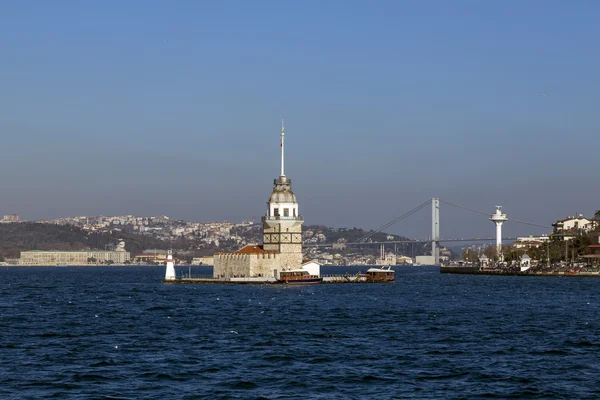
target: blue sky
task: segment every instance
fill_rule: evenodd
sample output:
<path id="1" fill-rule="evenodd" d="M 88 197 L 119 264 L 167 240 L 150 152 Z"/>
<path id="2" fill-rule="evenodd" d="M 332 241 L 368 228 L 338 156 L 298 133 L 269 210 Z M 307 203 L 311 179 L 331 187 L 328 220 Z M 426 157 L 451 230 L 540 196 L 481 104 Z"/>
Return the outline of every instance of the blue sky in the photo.
<path id="1" fill-rule="evenodd" d="M 18 213 L 28 219 L 105 214 L 167 215 L 188 220 L 240 220 L 262 215 L 278 167 L 280 118 L 285 117 L 287 136 L 287 175 L 292 178 L 307 223 L 375 228 L 434 196 L 491 213 L 500 204 L 511 217 L 546 224 L 576 212 L 590 215 L 600 207 L 597 181 L 600 71 L 598 47 L 600 4 L 594 1 L 506 1 L 502 2 L 456 1 L 199 2 L 195 1 L 89 2 L 76 1 L 28 2 L 6 0 L 0 3 L 0 130 L 2 138 L 0 213 Z M 442 206 L 442 237 L 494 235 L 493 225 L 482 217 Z M 430 213 L 424 211 L 390 230 L 417 238 L 429 235 Z M 506 223 L 506 234 L 538 233 L 544 230 Z"/>

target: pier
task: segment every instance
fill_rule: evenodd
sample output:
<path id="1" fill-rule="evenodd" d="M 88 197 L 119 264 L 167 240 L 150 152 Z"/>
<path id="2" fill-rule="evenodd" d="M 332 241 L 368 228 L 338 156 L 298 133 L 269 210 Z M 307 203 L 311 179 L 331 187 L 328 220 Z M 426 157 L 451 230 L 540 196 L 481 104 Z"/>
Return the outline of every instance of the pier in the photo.
<path id="1" fill-rule="evenodd" d="M 202 277 L 184 277 L 171 280 L 164 280 L 163 283 L 184 284 L 276 284 L 281 283 L 273 278 L 224 278 Z"/>
<path id="2" fill-rule="evenodd" d="M 183 274 L 180 278 L 162 280 L 164 283 L 183 284 L 279 284 L 286 285 L 284 281 L 273 278 L 247 277 L 215 278 L 209 275 L 203 275 L 191 276 Z M 368 274 L 334 274 L 322 276 L 319 283 L 326 284 L 349 284 L 372 283 L 385 283 L 394 282 L 394 280 L 389 281 L 378 279 L 369 279 Z"/>

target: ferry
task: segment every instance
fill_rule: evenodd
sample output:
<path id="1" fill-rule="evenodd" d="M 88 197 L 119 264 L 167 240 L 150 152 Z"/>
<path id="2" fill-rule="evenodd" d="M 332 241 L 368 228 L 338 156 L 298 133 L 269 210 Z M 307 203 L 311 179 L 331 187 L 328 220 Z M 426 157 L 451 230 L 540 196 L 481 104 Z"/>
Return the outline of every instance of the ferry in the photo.
<path id="1" fill-rule="evenodd" d="M 293 269 L 295 270 L 284 271 L 280 272 L 279 276 L 278 283 L 293 284 L 303 284 L 301 285 L 310 284 L 318 284 L 322 282 L 322 278 L 316 275 L 311 275 L 308 271 L 301 269 Z"/>
<path id="2" fill-rule="evenodd" d="M 395 282 L 395 271 L 391 270 L 391 266 L 386 266 L 388 267 L 371 268 L 367 270 L 366 277 L 366 282 Z"/>

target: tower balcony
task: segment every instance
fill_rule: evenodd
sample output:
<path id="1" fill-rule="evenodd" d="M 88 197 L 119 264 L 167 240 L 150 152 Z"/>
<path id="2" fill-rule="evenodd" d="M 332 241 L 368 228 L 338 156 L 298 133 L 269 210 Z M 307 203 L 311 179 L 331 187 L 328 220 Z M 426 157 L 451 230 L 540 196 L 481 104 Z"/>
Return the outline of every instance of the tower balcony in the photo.
<path id="1" fill-rule="evenodd" d="M 292 222 L 302 222 L 304 221 L 304 217 L 300 215 L 301 216 L 263 216 L 262 218 L 262 222 L 276 222 L 280 221 L 285 222 L 289 221 Z"/>

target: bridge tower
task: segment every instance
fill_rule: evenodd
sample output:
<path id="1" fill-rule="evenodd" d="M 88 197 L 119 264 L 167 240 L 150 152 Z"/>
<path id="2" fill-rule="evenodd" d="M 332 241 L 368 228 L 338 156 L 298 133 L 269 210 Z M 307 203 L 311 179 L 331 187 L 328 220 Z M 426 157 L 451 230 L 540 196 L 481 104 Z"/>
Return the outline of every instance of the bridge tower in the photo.
<path id="1" fill-rule="evenodd" d="M 439 242 L 440 238 L 439 223 L 439 198 L 432 198 L 431 205 L 432 203 L 432 225 L 431 246 L 432 254 L 434 261 L 435 266 L 440 264 L 439 255 Z"/>
<path id="2" fill-rule="evenodd" d="M 498 259 L 503 262 L 502 245 L 502 224 L 508 220 L 507 215 L 502 212 L 502 206 L 496 206 L 496 212 L 490 216 L 490 220 L 495 223 L 496 227 L 496 247 Z"/>

